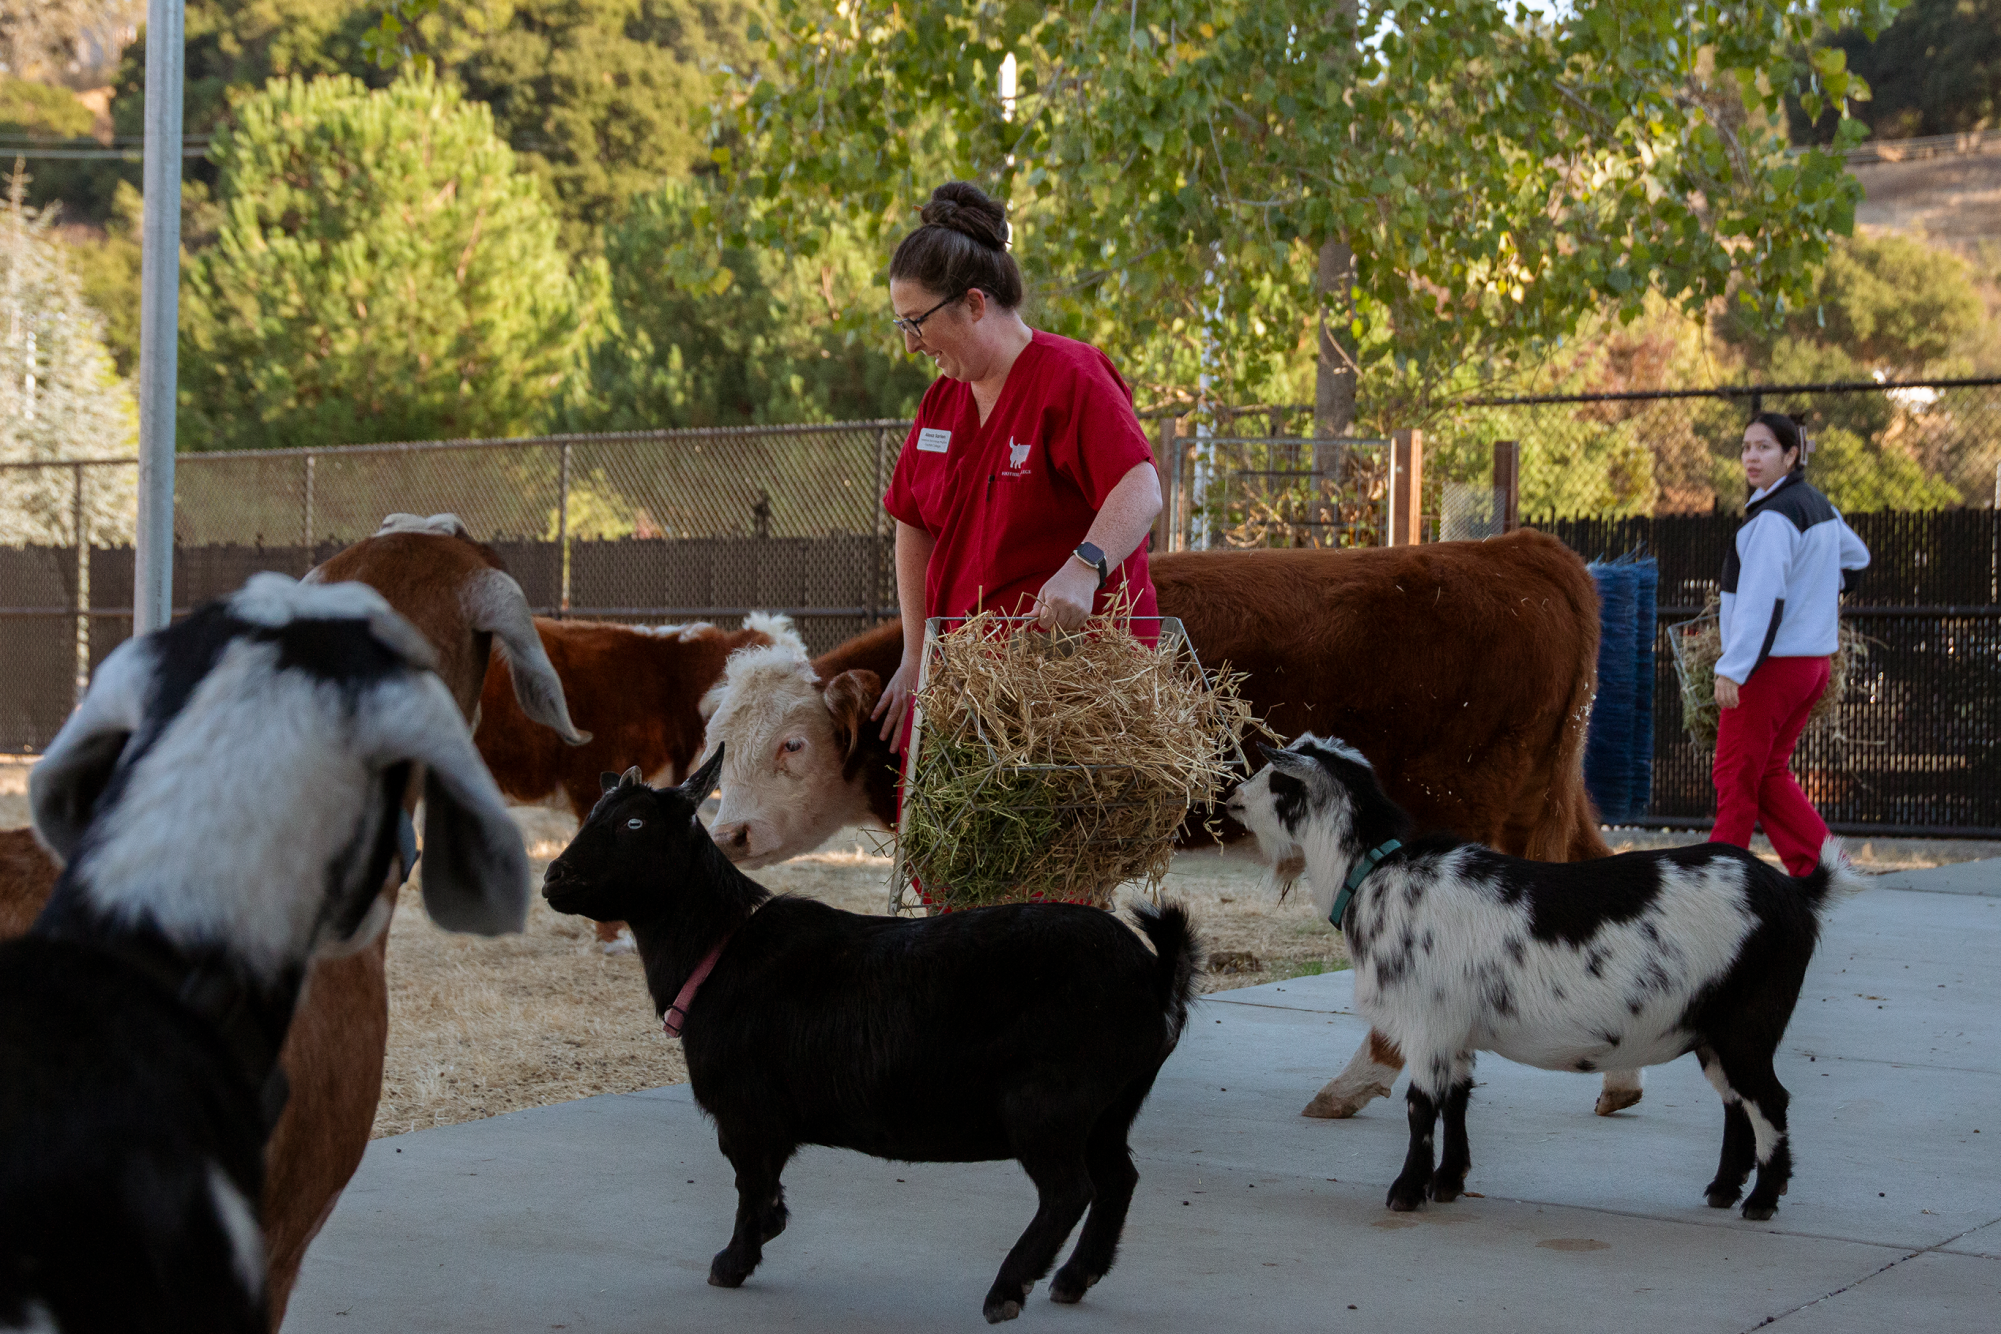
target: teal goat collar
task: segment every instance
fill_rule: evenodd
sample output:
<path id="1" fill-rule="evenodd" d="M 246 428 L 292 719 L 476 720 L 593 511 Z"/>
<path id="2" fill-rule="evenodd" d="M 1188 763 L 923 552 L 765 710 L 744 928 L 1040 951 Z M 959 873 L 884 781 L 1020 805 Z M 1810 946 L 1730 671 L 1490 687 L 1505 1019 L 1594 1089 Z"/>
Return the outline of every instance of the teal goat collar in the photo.
<path id="1" fill-rule="evenodd" d="M 1354 864 L 1340 893 L 1334 903 L 1329 916 L 1330 924 L 1339 929 L 1361 882 L 1385 857 L 1403 847 L 1399 840 L 1389 839 L 1367 853 Z"/>

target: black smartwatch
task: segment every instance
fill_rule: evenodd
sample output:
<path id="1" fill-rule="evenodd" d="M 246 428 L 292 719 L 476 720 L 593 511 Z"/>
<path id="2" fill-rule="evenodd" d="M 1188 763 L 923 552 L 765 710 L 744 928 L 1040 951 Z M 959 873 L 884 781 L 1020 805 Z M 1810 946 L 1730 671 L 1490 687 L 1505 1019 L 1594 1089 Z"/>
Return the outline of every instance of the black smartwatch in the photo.
<path id="1" fill-rule="evenodd" d="M 1098 577 L 1098 587 L 1101 590 L 1109 579 L 1109 569 L 1105 554 L 1099 547 L 1087 541 L 1078 546 L 1072 555 L 1095 570 Z"/>

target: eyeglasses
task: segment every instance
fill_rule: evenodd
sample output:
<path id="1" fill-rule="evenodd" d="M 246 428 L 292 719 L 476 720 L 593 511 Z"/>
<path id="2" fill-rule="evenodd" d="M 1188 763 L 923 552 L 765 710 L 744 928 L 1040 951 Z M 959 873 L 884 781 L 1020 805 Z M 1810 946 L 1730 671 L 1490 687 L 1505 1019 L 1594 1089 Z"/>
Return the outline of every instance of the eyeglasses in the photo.
<path id="1" fill-rule="evenodd" d="M 946 306 L 964 298 L 963 292 L 941 301 L 920 315 L 908 318 L 892 315 L 891 323 L 900 332 L 912 338 L 922 339 L 921 327 L 926 321 Z"/>

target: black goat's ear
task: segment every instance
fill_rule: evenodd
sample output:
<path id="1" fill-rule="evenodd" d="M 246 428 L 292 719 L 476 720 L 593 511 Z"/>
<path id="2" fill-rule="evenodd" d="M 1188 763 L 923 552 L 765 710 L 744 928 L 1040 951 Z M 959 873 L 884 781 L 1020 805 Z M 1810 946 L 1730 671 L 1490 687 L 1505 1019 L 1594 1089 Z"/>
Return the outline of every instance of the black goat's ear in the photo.
<path id="1" fill-rule="evenodd" d="M 722 766 L 724 751 L 723 745 L 719 742 L 715 750 L 699 770 L 689 776 L 680 787 L 681 793 L 698 806 L 715 790 Z"/>
<path id="2" fill-rule="evenodd" d="M 601 795 L 608 794 L 616 789 L 620 784 L 620 775 L 610 771 L 601 771 L 600 778 Z"/>

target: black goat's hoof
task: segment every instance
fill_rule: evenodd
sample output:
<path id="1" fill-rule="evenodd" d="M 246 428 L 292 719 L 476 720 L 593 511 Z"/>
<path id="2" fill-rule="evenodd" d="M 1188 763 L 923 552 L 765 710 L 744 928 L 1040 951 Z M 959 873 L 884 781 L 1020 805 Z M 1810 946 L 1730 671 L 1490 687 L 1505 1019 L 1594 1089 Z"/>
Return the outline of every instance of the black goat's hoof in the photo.
<path id="1" fill-rule="evenodd" d="M 1713 1182 L 1705 1191 L 1707 1205 L 1712 1208 L 1725 1209 L 1735 1204 L 1741 1194 L 1741 1187 L 1729 1186 Z"/>
<path id="2" fill-rule="evenodd" d="M 1073 1271 L 1067 1266 L 1055 1275 L 1051 1284 L 1050 1296 L 1052 1301 L 1063 1304 L 1073 1304 L 1080 1302 L 1090 1287 L 1094 1286 L 1100 1276 Z"/>
<path id="3" fill-rule="evenodd" d="M 1019 1317 L 1022 1307 L 1021 1301 L 1011 1298 L 997 1301 L 990 1298 L 982 1309 L 987 1323 L 996 1324 L 1006 1320 L 1011 1320 Z"/>
<path id="4" fill-rule="evenodd" d="M 1446 1203 L 1455 1200 L 1464 1193 L 1465 1185 L 1463 1175 L 1449 1177 L 1442 1173 L 1433 1177 L 1430 1187 L 1430 1198 L 1439 1203 Z"/>
<path id="5" fill-rule="evenodd" d="M 1425 1188 L 1421 1185 L 1407 1185 L 1400 1181 L 1391 1187 L 1386 1200 L 1387 1207 L 1394 1212 L 1412 1212 L 1420 1209 L 1425 1199 Z"/>
<path id="6" fill-rule="evenodd" d="M 1746 1203 L 1742 1211 L 1742 1217 L 1748 1221 L 1765 1221 L 1771 1219 L 1776 1213 L 1776 1205 L 1770 1205 Z"/>
<path id="7" fill-rule="evenodd" d="M 754 1264 L 746 1266 L 732 1257 L 726 1248 L 713 1258 L 708 1283 L 712 1286 L 734 1289 L 741 1286 L 755 1268 Z"/>

